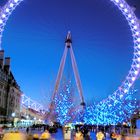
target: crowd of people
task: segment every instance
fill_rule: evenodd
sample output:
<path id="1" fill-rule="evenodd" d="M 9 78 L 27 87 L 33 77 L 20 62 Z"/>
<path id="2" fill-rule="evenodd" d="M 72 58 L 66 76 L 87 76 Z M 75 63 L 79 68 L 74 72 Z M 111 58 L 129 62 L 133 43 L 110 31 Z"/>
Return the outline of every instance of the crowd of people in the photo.
<path id="1" fill-rule="evenodd" d="M 19 130 L 18 131 L 14 131 L 6 133 L 5 133 L 3 138 L 1 139 L 0 140 L 60 140 L 58 139 L 54 139 L 54 133 L 58 132 L 57 131 L 58 128 L 59 130 L 59 131 L 63 132 L 63 139 L 66 140 L 92 140 L 91 135 L 94 133 L 96 140 L 104 140 L 107 138 L 109 138 L 111 140 L 121 140 L 122 138 L 122 134 L 121 136 L 120 131 L 111 128 L 109 130 L 103 127 L 99 127 L 98 129 L 94 129 L 97 127 L 83 126 L 75 126 L 74 130 L 69 127 L 59 127 L 57 128 L 56 126 L 54 127 L 46 125 L 36 125 L 38 126 L 28 127 L 23 130 L 25 130 L 24 132 Z"/>
<path id="2" fill-rule="evenodd" d="M 51 138 L 51 133 L 47 130 L 46 130 L 40 135 L 36 133 L 37 134 L 29 134 L 25 135 L 22 133 L 18 132 L 14 132 L 6 133 L 3 138 L 2 140 L 54 140 L 52 136 Z M 90 136 L 90 132 L 89 132 L 85 135 L 80 131 L 76 131 L 78 132 L 75 132 L 73 136 L 71 134 L 71 136 L 66 138 L 65 136 L 64 139 L 65 140 L 92 140 Z M 105 140 L 106 135 L 101 131 L 100 131 L 96 133 L 96 140 Z M 121 136 L 117 134 L 114 132 L 112 132 L 110 136 L 110 139 L 113 140 L 121 140 Z"/>
<path id="3" fill-rule="evenodd" d="M 85 136 L 81 131 L 77 131 L 79 132 L 76 132 L 74 136 L 74 140 L 92 140 L 90 136 L 90 132 L 88 132 Z M 105 140 L 107 135 L 108 134 L 106 134 L 102 131 L 98 131 L 96 134 L 96 140 Z M 110 140 L 121 140 L 121 138 L 122 138 L 120 134 L 118 134 L 115 132 L 111 132 L 110 136 L 107 137 L 110 137 Z"/>

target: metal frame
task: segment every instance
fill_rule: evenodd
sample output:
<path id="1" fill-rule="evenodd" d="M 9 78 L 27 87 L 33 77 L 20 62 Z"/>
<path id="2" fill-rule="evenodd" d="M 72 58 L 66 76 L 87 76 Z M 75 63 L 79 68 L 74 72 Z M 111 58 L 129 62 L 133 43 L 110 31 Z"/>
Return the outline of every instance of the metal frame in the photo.
<path id="1" fill-rule="evenodd" d="M 76 82 L 76 83 L 78 90 L 81 102 L 81 105 L 85 106 L 85 104 L 83 94 L 82 86 L 79 74 L 78 69 L 75 58 L 74 53 L 72 47 L 72 43 L 71 36 L 70 32 L 68 32 L 65 43 L 65 47 L 63 55 L 61 59 L 61 61 L 57 76 L 55 85 L 52 98 L 51 100 L 53 103 L 55 96 L 58 92 L 59 85 L 61 80 L 64 69 L 65 64 L 68 51 L 70 51 L 70 53 L 72 65 L 73 70 Z"/>
<path id="2" fill-rule="evenodd" d="M 23 94 L 22 97 L 22 101 L 21 102 L 22 106 L 24 106 L 26 108 L 30 108 L 36 111 L 41 112 L 42 112 L 42 113 L 46 111 L 47 110 L 43 107 L 44 106 L 39 103 L 33 100 L 29 97 L 27 97 L 27 96 Z"/>

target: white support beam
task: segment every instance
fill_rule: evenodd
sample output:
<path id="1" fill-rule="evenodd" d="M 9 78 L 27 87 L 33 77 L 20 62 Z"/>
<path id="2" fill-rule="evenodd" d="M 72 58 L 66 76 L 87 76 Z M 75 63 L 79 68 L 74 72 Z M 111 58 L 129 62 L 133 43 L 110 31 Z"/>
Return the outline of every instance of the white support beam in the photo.
<path id="1" fill-rule="evenodd" d="M 47 110 L 43 107 L 44 106 L 39 103 L 33 100 L 29 97 L 27 97 L 27 96 L 23 94 L 22 96 L 21 105 L 27 108 L 30 108 L 34 110 L 39 112 L 41 111 L 45 111 Z"/>

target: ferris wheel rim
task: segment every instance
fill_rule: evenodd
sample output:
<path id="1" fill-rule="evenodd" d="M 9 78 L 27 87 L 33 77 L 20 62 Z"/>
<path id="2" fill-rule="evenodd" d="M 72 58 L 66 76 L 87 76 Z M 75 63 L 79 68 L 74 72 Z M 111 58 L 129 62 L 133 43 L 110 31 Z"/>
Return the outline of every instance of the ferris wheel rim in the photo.
<path id="1" fill-rule="evenodd" d="M 140 26 L 139 21 L 136 16 L 133 10 L 127 3 L 125 0 L 109 0 L 114 3 L 122 13 L 127 21 L 130 27 L 132 34 L 134 45 L 134 49 L 132 62 L 131 67 L 125 79 L 115 92 L 112 94 L 116 94 L 120 96 L 120 97 L 124 95 L 123 94 L 127 93 L 132 86 L 136 80 L 139 74 L 140 70 Z M 2 40 L 2 36 L 6 23 L 13 11 L 23 0 L 7 0 L 9 1 L 5 4 L 0 13 L 0 49 L 2 49 L 1 46 Z"/>

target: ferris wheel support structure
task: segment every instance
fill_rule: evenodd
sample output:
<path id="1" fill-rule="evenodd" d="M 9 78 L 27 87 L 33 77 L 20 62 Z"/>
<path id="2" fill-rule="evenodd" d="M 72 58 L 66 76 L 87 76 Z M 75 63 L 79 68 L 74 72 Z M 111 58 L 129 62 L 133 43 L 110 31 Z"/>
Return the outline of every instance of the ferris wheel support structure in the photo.
<path id="1" fill-rule="evenodd" d="M 51 101 L 53 102 L 56 95 L 57 93 L 58 95 L 58 90 L 62 76 L 64 69 L 65 64 L 68 51 L 70 51 L 70 53 L 72 65 L 73 70 L 75 79 L 76 81 L 77 88 L 79 93 L 81 104 L 83 106 L 85 106 L 85 102 L 84 100 L 82 86 L 79 74 L 78 69 L 75 58 L 74 53 L 72 47 L 72 41 L 70 32 L 68 32 L 65 42 L 65 47 L 63 55 L 61 59 L 61 61 L 59 69 L 57 76 L 55 85 Z"/>

